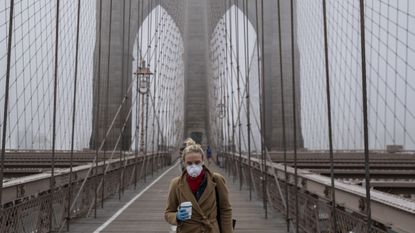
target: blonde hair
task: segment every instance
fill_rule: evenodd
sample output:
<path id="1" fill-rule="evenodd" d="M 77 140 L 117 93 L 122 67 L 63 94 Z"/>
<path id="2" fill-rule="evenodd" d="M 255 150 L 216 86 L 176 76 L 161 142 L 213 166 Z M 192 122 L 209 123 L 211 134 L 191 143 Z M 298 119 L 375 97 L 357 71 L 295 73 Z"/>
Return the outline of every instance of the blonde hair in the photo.
<path id="1" fill-rule="evenodd" d="M 191 145 L 195 145 L 196 143 L 192 138 L 189 138 L 185 139 L 184 143 L 186 147 Z"/>
<path id="2" fill-rule="evenodd" d="M 194 142 L 190 144 L 186 146 L 186 147 L 183 151 L 182 156 L 182 160 L 185 161 L 185 156 L 190 153 L 197 153 L 201 154 L 202 158 L 203 161 L 204 157 L 204 151 L 201 145 L 197 144 L 192 140 Z"/>

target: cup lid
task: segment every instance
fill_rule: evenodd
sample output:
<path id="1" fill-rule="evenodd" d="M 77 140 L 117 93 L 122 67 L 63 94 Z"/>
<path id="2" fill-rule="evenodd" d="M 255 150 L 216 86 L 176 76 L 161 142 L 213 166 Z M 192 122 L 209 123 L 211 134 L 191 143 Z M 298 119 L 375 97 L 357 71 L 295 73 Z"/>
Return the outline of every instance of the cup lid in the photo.
<path id="1" fill-rule="evenodd" d="M 183 202 L 179 205 L 182 206 L 192 206 L 192 203 L 189 201 L 185 202 Z"/>

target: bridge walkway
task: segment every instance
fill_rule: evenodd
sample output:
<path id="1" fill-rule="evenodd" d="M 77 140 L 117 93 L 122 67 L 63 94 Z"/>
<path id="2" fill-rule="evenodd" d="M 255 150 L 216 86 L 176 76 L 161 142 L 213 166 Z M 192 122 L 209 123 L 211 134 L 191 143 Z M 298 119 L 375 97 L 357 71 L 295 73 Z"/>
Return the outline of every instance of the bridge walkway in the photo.
<path id="1" fill-rule="evenodd" d="M 99 216 L 102 214 L 107 215 L 96 218 L 80 219 L 71 226 L 71 232 L 92 232 L 113 233 L 115 232 L 136 233 L 144 232 L 149 233 L 167 233 L 171 227 L 164 219 L 164 210 L 167 197 L 170 180 L 174 177 L 180 174 L 179 164 L 177 164 L 167 170 L 150 183 L 139 192 L 137 190 L 135 195 L 127 194 L 131 197 L 128 202 L 124 200 L 125 204 L 115 212 L 113 208 L 110 215 L 105 211 L 111 204 L 119 201 L 111 201 L 106 208 L 100 210 Z M 249 201 L 249 195 L 247 190 L 240 191 L 238 182 L 233 183 L 232 178 L 228 177 L 224 171 L 212 164 L 209 169 L 219 172 L 224 175 L 227 182 L 230 193 L 230 198 L 233 210 L 233 217 L 237 219 L 235 232 L 244 233 L 258 232 L 265 233 L 281 233 L 286 232 L 286 226 L 283 216 L 273 211 L 270 211 L 268 220 L 264 218 L 264 212 L 260 201 Z"/>

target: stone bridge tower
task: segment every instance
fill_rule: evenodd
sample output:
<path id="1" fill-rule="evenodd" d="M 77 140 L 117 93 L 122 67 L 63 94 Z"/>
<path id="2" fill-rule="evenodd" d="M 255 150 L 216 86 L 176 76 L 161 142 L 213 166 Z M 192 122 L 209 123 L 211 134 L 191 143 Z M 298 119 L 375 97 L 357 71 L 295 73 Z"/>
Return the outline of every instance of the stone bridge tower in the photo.
<path id="1" fill-rule="evenodd" d="M 220 18 L 226 11 L 222 0 L 142 0 L 143 12 L 148 13 L 158 3 L 167 11 L 179 27 L 184 44 L 185 78 L 185 112 L 184 133 L 185 137 L 191 137 L 202 143 L 207 143 L 214 136 L 209 134 L 208 115 L 207 84 L 209 64 L 209 42 L 210 34 Z M 130 1 L 114 1 L 111 9 L 108 1 L 97 1 L 97 40 L 95 49 L 93 115 L 93 128 L 91 136 L 91 148 L 96 148 L 95 141 L 100 142 L 109 126 L 101 117 L 98 122 L 95 117 L 98 103 L 97 92 L 99 88 L 101 95 L 110 95 L 109 113 L 114 114 L 126 92 L 126 87 L 132 76 L 131 72 L 134 42 L 138 29 L 142 22 L 138 18 L 145 19 L 146 15 L 142 17 L 137 17 L 139 5 L 137 0 L 132 0 L 129 6 Z M 267 130 L 266 143 L 269 150 L 282 149 L 282 126 L 280 92 L 279 60 L 276 0 L 264 0 L 264 28 L 265 54 L 266 110 L 266 124 Z M 284 84 L 285 94 L 287 141 L 290 148 L 293 144 L 292 99 L 291 70 L 291 53 L 290 6 L 289 1 L 281 1 L 282 35 L 283 50 Z M 303 147 L 303 140 L 301 132 L 300 92 L 299 63 L 299 50 L 295 43 L 296 62 L 297 118 L 297 135 L 298 147 Z M 98 73 L 103 77 L 107 77 L 109 32 L 109 12 L 112 8 L 112 12 L 111 43 L 109 47 L 111 52 L 109 75 L 110 79 L 109 92 L 106 94 L 107 86 L 102 80 L 98 87 Z M 101 47 L 101 70 L 97 67 L 99 43 L 98 38 L 99 16 L 99 2 L 102 2 L 102 32 Z M 247 1 L 249 5 L 248 19 L 255 28 L 255 1 Z M 128 148 L 131 136 L 131 127 L 123 135 L 125 143 L 121 146 L 124 150 Z M 130 26 L 130 42 L 128 46 L 128 37 L 121 32 L 128 30 L 128 17 L 127 13 L 130 8 L 132 12 Z M 114 133 L 119 136 L 122 126 L 122 120 L 118 120 L 115 125 Z M 125 117 L 131 105 L 131 95 L 125 107 L 121 110 L 121 114 Z M 106 148 L 113 148 L 116 138 L 108 138 Z M 100 115 L 104 116 L 105 110 L 103 97 L 100 103 Z M 95 135 L 95 128 L 99 127 L 99 135 Z M 240 2 L 238 6 L 242 6 L 242 0 L 235 0 Z M 110 115 L 108 119 L 112 119 L 114 115 Z M 129 72 L 122 72 L 123 68 Z M 131 121 L 126 123 L 131 125 Z"/>

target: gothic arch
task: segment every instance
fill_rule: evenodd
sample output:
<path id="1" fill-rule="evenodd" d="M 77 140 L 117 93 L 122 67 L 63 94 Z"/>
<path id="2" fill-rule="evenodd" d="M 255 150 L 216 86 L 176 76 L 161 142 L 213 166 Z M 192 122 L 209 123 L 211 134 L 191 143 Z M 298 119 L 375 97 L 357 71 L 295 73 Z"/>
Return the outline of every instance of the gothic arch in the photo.
<path id="1" fill-rule="evenodd" d="M 272 129 L 267 131 L 265 136 L 268 149 L 282 149 L 282 124 L 280 86 L 279 50 L 278 31 L 278 17 L 277 2 L 274 0 L 264 0 L 264 46 L 266 94 L 266 108 L 271 111 L 266 111 L 265 120 L 267 129 Z M 280 1 L 281 13 L 281 19 L 283 68 L 286 114 L 286 132 L 288 147 L 293 147 L 293 123 L 292 118 L 293 114 L 292 87 L 292 70 L 291 29 L 291 18 L 290 1 Z M 225 2 L 221 0 L 212 0 L 210 4 L 210 19 L 209 32 L 212 33 L 220 20 L 232 6 L 238 7 L 240 11 L 244 12 L 243 5 L 244 0 L 228 0 Z M 296 39 L 294 43 L 295 53 L 296 91 L 297 136 L 297 147 L 303 147 L 303 139 L 301 131 L 300 91 L 300 72 L 299 57 L 300 55 Z M 256 1 L 251 1 L 247 0 L 248 6 L 248 20 L 256 31 L 258 30 L 256 20 Z M 295 4 L 294 6 L 294 18 L 296 18 Z M 259 40 L 262 40 L 260 32 Z M 293 30 L 296 30 L 296 23 Z"/>
<path id="2" fill-rule="evenodd" d="M 133 52 L 136 37 L 139 29 L 146 17 L 159 5 L 163 7 L 172 18 L 178 27 L 182 35 L 184 27 L 183 26 L 184 16 L 180 11 L 185 3 L 181 0 L 138 0 L 112 1 L 112 6 L 110 6 L 110 1 L 105 1 L 97 0 L 96 8 L 97 12 L 96 15 L 97 27 L 95 49 L 94 53 L 93 118 L 93 127 L 91 135 L 90 146 L 93 149 L 97 147 L 104 137 L 106 131 L 109 127 L 110 121 L 105 122 L 101 117 L 97 125 L 95 120 L 98 102 L 100 105 L 100 115 L 104 116 L 104 102 L 102 97 L 99 102 L 97 92 L 99 88 L 101 97 L 106 91 L 106 84 L 102 80 L 99 87 L 97 79 L 100 73 L 103 78 L 107 77 L 108 66 L 110 66 L 109 73 L 110 80 L 109 95 L 111 95 L 109 106 L 109 119 L 112 119 L 125 94 L 126 83 L 129 83 L 131 76 Z M 98 51 L 100 46 L 98 30 L 99 26 L 99 18 L 100 2 L 102 2 L 101 57 L 101 67 L 98 71 Z M 123 149 L 128 149 L 130 146 L 131 130 L 128 126 L 123 135 L 124 140 Z M 114 126 L 113 133 L 118 136 L 121 131 L 122 127 L 122 117 L 119 117 Z M 108 148 L 112 148 L 115 143 L 114 139 L 110 137 L 107 141 Z M 125 115 L 129 108 L 125 106 L 121 111 L 121 115 Z M 108 50 L 109 36 L 109 32 L 111 28 L 111 42 L 110 47 Z M 128 99 L 126 106 L 131 106 L 131 95 Z M 99 135 L 95 135 L 96 127 L 99 127 Z M 109 21 L 110 15 L 110 10 L 112 13 L 111 25 Z M 130 31 L 129 36 L 123 36 L 124 29 L 124 35 L 128 35 L 128 28 Z M 108 59 L 109 50 L 112 56 Z M 126 124 L 131 126 L 131 120 Z M 141 12 L 145 13 L 139 17 L 139 16 Z M 98 141 L 97 146 L 94 141 Z M 122 72 L 126 70 L 129 72 Z"/>

